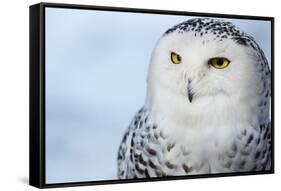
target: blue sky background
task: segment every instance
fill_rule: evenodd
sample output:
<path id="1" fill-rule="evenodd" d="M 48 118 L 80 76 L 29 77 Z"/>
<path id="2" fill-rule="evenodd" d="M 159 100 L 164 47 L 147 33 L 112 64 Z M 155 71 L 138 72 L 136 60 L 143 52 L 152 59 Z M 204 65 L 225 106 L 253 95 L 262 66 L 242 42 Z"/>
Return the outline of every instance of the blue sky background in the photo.
<path id="1" fill-rule="evenodd" d="M 117 166 L 116 159 L 118 147 L 124 133 L 134 114 L 144 103 L 146 87 L 146 75 L 152 50 L 160 36 L 170 27 L 178 23 L 194 17 L 181 16 L 112 12 L 55 8 L 46 8 L 46 183 L 54 183 L 116 179 Z M 224 19 L 229 20 L 254 37 L 265 53 L 270 64 L 271 40 L 270 22 L 262 21 Z"/>

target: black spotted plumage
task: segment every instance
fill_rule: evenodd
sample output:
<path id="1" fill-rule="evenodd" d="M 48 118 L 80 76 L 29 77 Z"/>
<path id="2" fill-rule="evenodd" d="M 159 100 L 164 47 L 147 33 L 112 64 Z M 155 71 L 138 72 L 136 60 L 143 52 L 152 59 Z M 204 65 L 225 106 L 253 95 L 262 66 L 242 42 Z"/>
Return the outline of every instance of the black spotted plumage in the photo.
<path id="1" fill-rule="evenodd" d="M 189 33 L 196 38 L 202 39 L 202 44 L 206 43 L 205 39 L 216 41 L 232 41 L 237 45 L 251 50 L 254 55 L 257 72 L 257 80 L 261 81 L 258 94 L 259 99 L 255 109 L 260 111 L 259 115 L 254 121 L 243 121 L 243 127 L 235 127 L 238 131 L 233 131 L 230 138 L 220 142 L 217 139 L 218 134 L 214 133 L 213 141 L 201 142 L 193 142 L 189 145 L 172 138 L 169 133 L 174 133 L 168 131 L 159 124 L 159 119 L 153 118 L 152 109 L 147 107 L 146 105 L 137 112 L 124 135 L 118 150 L 118 178 L 123 179 L 143 178 L 167 176 L 232 172 L 238 172 L 267 170 L 271 170 L 271 155 L 272 151 L 271 132 L 271 123 L 268 118 L 269 114 L 269 102 L 271 94 L 271 72 L 267 61 L 263 52 L 253 38 L 242 31 L 232 23 L 220 20 L 205 18 L 196 18 L 181 23 L 169 29 L 164 33 L 163 38 L 169 35 L 176 34 L 184 35 L 185 33 Z M 195 144 L 202 144 L 204 148 L 202 153 L 198 152 Z M 173 129 L 175 124 L 169 124 L 169 128 Z M 194 138 L 191 135 L 190 139 Z"/>
<path id="2" fill-rule="evenodd" d="M 212 173 L 212 169 L 208 163 L 201 162 L 192 166 L 189 162 L 188 157 L 193 154 L 183 145 L 178 145 L 174 142 L 169 142 L 167 136 L 164 136 L 162 131 L 157 128 L 149 118 L 149 114 L 146 109 L 142 108 L 136 115 L 124 137 L 119 148 L 118 157 L 118 177 L 122 179 L 133 178 L 143 178 L 165 176 L 170 176 L 175 174 L 182 175 L 187 175 L 202 171 L 206 173 Z M 249 130 L 244 129 L 236 137 L 230 147 L 217 155 L 219 162 L 221 171 L 232 172 L 255 170 L 265 170 L 270 168 L 271 164 L 271 136 L 271 130 L 270 122 L 266 124 L 263 124 L 258 127 L 249 127 Z M 173 149 L 177 150 L 178 161 L 171 161 L 165 157 L 165 153 L 172 152 Z M 148 125 L 154 127 L 147 130 Z M 141 122 L 144 124 L 139 128 Z M 248 131 L 255 132 L 250 134 Z M 139 121 L 136 125 L 135 121 Z"/>
<path id="3" fill-rule="evenodd" d="M 119 178 L 138 178 L 159 176 L 163 176 L 167 173 L 160 167 L 163 165 L 170 169 L 174 169 L 175 167 L 171 162 L 167 161 L 161 161 L 161 151 L 164 145 L 160 143 L 165 141 L 162 131 L 161 134 L 158 128 L 157 130 L 157 125 L 152 122 L 149 117 L 149 114 L 145 108 L 139 110 L 134 119 L 126 132 L 124 138 L 121 143 L 118 154 L 118 174 Z M 164 147 L 168 152 L 176 145 L 170 142 Z M 131 161 L 129 164 L 127 160 Z M 128 145 L 129 141 L 131 143 Z"/>

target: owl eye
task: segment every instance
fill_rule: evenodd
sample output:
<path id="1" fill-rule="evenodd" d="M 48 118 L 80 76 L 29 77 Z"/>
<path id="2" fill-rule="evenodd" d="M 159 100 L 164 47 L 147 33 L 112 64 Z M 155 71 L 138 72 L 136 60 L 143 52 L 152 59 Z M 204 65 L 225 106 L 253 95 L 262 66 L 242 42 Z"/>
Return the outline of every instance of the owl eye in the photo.
<path id="1" fill-rule="evenodd" d="M 171 52 L 171 60 L 173 63 L 174 64 L 180 64 L 181 63 L 181 59 L 180 55 L 177 54 L 173 52 Z"/>
<path id="2" fill-rule="evenodd" d="M 230 63 L 230 62 L 227 58 L 221 57 L 217 57 L 209 59 L 208 64 L 208 65 L 213 67 L 217 69 L 222 69 L 227 67 Z"/>

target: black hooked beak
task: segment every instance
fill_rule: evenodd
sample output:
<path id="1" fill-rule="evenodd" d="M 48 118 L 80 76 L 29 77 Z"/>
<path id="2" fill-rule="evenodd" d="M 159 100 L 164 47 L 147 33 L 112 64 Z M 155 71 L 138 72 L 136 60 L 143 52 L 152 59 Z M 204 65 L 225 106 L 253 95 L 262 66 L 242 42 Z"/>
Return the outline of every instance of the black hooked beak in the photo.
<path id="1" fill-rule="evenodd" d="M 194 94 L 192 93 L 190 85 L 191 84 L 191 80 L 189 78 L 188 80 L 187 93 L 188 98 L 190 103 L 192 102 Z"/>

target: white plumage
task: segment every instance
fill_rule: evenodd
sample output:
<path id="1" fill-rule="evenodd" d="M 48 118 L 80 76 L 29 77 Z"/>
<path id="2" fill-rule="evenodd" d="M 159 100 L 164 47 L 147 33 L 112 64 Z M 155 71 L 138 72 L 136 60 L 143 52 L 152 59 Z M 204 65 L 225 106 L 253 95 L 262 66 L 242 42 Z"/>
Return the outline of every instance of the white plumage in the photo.
<path id="1" fill-rule="evenodd" d="M 233 172 L 267 170 L 271 170 L 271 127 L 269 114 L 270 100 L 270 72 L 267 61 L 262 51 L 252 37 L 246 34 L 230 23 L 219 20 L 198 18 L 186 21 L 171 28 L 160 38 L 154 50 L 150 64 L 147 82 L 147 94 L 144 106 L 135 116 L 123 138 L 118 154 L 118 177 L 123 179 L 196 174 L 201 174 Z"/>

